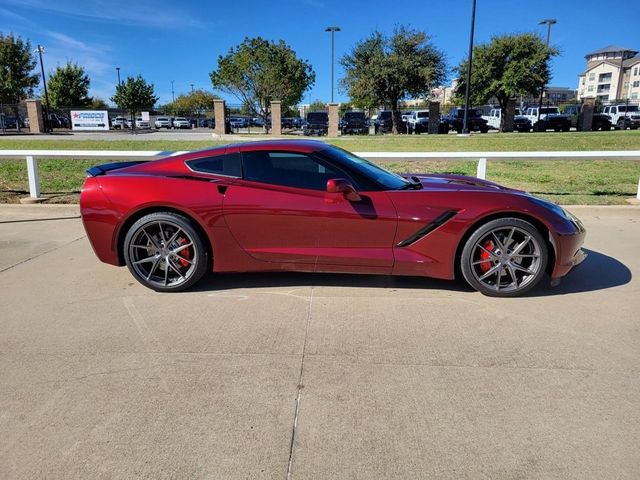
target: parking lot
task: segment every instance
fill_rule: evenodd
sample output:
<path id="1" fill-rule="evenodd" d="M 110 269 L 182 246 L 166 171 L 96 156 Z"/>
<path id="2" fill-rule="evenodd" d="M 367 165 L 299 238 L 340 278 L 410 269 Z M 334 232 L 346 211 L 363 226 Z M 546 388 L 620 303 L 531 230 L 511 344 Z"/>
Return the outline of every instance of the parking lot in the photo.
<path id="1" fill-rule="evenodd" d="M 210 275 L 196 290 L 178 294 L 157 294 L 136 283 L 127 270 L 98 263 L 85 236 L 76 206 L 0 206 L 0 362 L 0 476 L 4 478 L 195 478 L 394 479 L 409 478 L 486 479 L 636 479 L 640 470 L 640 271 L 640 207 L 572 207 L 588 228 L 588 259 L 556 289 L 543 285 L 525 298 L 499 299 L 484 297 L 459 283 L 405 277 L 293 274 Z"/>

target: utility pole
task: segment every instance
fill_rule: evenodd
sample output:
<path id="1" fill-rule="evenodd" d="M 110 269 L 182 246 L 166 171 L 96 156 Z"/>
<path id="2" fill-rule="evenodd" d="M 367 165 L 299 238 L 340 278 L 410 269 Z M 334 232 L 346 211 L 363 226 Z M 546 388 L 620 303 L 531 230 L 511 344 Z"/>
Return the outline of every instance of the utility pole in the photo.
<path id="1" fill-rule="evenodd" d="M 334 36 L 335 32 L 341 31 L 340 27 L 336 26 L 330 26 L 325 29 L 325 32 L 331 32 L 331 103 L 334 103 Z"/>
<path id="2" fill-rule="evenodd" d="M 546 24 L 547 26 L 546 46 L 548 50 L 550 44 L 550 40 L 551 26 L 556 23 L 557 23 L 557 19 L 546 19 L 539 22 L 539 25 L 543 25 Z M 540 118 L 542 105 L 543 95 L 545 84 L 543 84 L 541 90 L 539 100 L 539 104 L 537 121 L 539 122 Z"/>
<path id="3" fill-rule="evenodd" d="M 118 82 L 118 86 L 122 85 L 121 84 L 120 73 L 120 67 L 116 67 L 117 73 Z"/>
<path id="4" fill-rule="evenodd" d="M 472 0 L 472 5 L 471 24 L 468 57 L 468 61 L 466 77 L 465 94 L 465 102 L 462 134 L 469 134 L 468 125 L 469 98 L 470 96 L 470 87 L 472 67 L 473 48 L 474 38 L 475 16 L 476 4 L 476 0 Z"/>
<path id="5" fill-rule="evenodd" d="M 42 53 L 44 53 L 44 47 L 38 44 L 36 51 L 38 52 L 41 69 L 44 90 L 46 106 L 45 104 L 45 129 L 48 133 L 52 130 L 50 128 L 49 115 L 49 101 L 45 73 L 43 65 Z"/>
<path id="6" fill-rule="evenodd" d="M 172 80 L 171 83 L 172 102 L 175 102 L 174 84 L 174 80 Z"/>
<path id="7" fill-rule="evenodd" d="M 193 94 L 194 90 L 194 84 L 192 83 L 190 84 L 191 88 L 191 91 Z"/>

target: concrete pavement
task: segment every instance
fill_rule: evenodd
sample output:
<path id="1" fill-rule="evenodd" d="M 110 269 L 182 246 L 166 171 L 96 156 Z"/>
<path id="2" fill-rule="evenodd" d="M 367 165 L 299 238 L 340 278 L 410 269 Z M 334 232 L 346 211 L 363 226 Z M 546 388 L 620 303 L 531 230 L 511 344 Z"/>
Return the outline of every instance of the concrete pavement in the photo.
<path id="1" fill-rule="evenodd" d="M 636 207 L 570 207 L 587 225 L 589 259 L 557 289 L 541 286 L 526 298 L 496 299 L 481 296 L 458 283 L 415 278 L 337 275 L 277 274 L 211 275 L 192 292 L 160 295 L 137 284 L 126 270 L 98 263 L 86 239 L 75 206 L 0 206 L 0 212 L 0 476 L 6 478 L 185 478 L 372 479 L 422 478 L 479 479 L 547 478 L 568 479 L 636 479 L 640 471 L 640 255 L 640 209 Z"/>

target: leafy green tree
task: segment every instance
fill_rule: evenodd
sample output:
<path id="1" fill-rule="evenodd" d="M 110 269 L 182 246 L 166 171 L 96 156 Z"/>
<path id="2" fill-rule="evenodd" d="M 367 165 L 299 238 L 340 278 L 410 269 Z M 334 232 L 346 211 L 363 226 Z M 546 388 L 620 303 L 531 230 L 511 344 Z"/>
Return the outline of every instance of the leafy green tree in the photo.
<path id="1" fill-rule="evenodd" d="M 550 69 L 550 59 L 560 53 L 556 47 L 547 47 L 545 42 L 535 33 L 524 33 L 498 36 L 494 36 L 489 43 L 475 45 L 473 52 L 473 59 L 470 90 L 470 102 L 474 104 L 482 104 L 487 102 L 490 98 L 495 97 L 504 113 L 509 99 L 519 95 L 538 94 L 551 78 Z M 457 68 L 458 83 L 456 91 L 456 98 L 464 97 L 466 82 L 467 61 L 465 58 Z M 500 121 L 504 122 L 504 114 Z"/>
<path id="2" fill-rule="evenodd" d="M 198 89 L 188 93 L 180 95 L 172 102 L 166 105 L 165 109 L 173 115 L 185 115 L 198 114 L 204 111 L 213 109 L 213 100 L 219 98 L 219 97 L 202 89 Z"/>
<path id="3" fill-rule="evenodd" d="M 90 80 L 83 67 L 75 63 L 68 62 L 64 67 L 58 66 L 52 75 L 49 76 L 48 85 L 48 92 L 50 107 L 55 109 L 63 107 L 85 107 L 90 105 L 92 100 L 88 95 Z"/>
<path id="4" fill-rule="evenodd" d="M 309 112 L 320 111 L 327 111 L 327 104 L 318 99 L 317 99 L 310 103 L 308 110 Z"/>
<path id="5" fill-rule="evenodd" d="M 393 133 L 398 133 L 400 114 L 398 105 L 400 101 L 412 97 L 417 97 L 429 94 L 432 88 L 443 81 L 446 76 L 446 61 L 443 53 L 430 42 L 430 37 L 424 32 L 400 26 L 395 29 L 393 35 L 388 37 L 377 31 L 356 45 L 351 52 L 339 60 L 345 71 L 345 77 L 341 79 L 340 84 L 348 93 L 354 106 L 364 108 L 385 104 L 390 105 L 392 111 Z"/>
<path id="6" fill-rule="evenodd" d="M 111 99 L 118 107 L 129 112 L 133 121 L 135 119 L 135 114 L 143 108 L 151 109 L 158 99 L 154 94 L 154 85 L 147 83 L 140 74 L 136 78 L 130 77 L 116 87 L 116 94 Z M 135 120 L 133 123 L 135 129 Z"/>
<path id="7" fill-rule="evenodd" d="M 33 88 L 38 84 L 40 76 L 32 71 L 38 66 L 31 44 L 28 40 L 24 41 L 21 37 L 16 37 L 11 33 L 6 36 L 0 32 L 0 101 L 7 103 L 16 104 L 20 101 L 33 95 Z"/>
<path id="8" fill-rule="evenodd" d="M 218 68 L 210 73 L 212 84 L 215 89 L 228 93 L 238 98 L 242 104 L 250 105 L 255 115 L 260 116 L 265 122 L 265 129 L 268 128 L 266 120 L 270 113 L 270 101 L 281 100 L 283 107 L 295 105 L 302 99 L 304 92 L 315 82 L 315 74 L 310 64 L 305 60 L 298 59 L 296 54 L 282 39 L 277 43 L 258 38 L 247 38 L 239 45 L 230 49 L 227 55 L 218 57 Z"/>
<path id="9" fill-rule="evenodd" d="M 96 97 L 92 97 L 91 101 L 90 108 L 94 110 L 105 110 L 109 108 L 106 102 L 102 98 Z"/>

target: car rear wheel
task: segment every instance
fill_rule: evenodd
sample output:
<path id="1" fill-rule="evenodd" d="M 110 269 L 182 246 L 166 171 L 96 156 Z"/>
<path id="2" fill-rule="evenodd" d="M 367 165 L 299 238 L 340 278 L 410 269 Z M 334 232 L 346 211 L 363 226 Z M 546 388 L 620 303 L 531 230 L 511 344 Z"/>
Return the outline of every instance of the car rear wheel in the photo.
<path id="1" fill-rule="evenodd" d="M 181 215 L 170 212 L 156 212 L 144 216 L 132 225 L 125 236 L 123 251 L 127 267 L 135 278 L 145 286 L 159 292 L 172 292 L 184 290 L 196 283 L 205 274 L 209 263 L 208 252 L 202 239 L 190 220 Z"/>
<path id="2" fill-rule="evenodd" d="M 529 222 L 515 218 L 501 218 L 489 222 L 479 227 L 466 242 L 461 255 L 461 270 L 466 281 L 474 288 L 485 295 L 496 297 L 512 297 L 521 295 L 533 288 L 544 276 L 548 258 L 547 246 L 540 232 Z"/>

